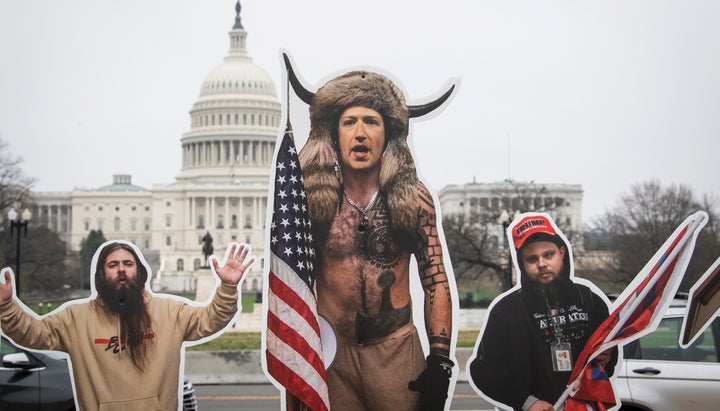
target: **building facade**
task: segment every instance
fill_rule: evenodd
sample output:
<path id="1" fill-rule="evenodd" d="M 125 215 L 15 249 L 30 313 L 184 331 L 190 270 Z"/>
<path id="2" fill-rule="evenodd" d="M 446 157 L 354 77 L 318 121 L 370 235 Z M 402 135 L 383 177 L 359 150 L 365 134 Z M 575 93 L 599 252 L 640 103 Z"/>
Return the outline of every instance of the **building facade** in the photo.
<path id="1" fill-rule="evenodd" d="M 571 184 L 541 184 L 533 182 L 519 182 L 510 180 L 500 182 L 486 183 L 473 182 L 461 185 L 450 185 L 441 189 L 438 195 L 442 213 L 444 218 L 461 215 L 466 217 L 481 216 L 487 227 L 499 240 L 503 238 L 503 226 L 507 226 L 518 213 L 530 211 L 548 212 L 567 236 L 572 236 L 571 240 L 575 248 L 581 247 L 583 229 L 582 218 L 582 209 L 583 191 L 581 185 Z"/>
<path id="2" fill-rule="evenodd" d="M 207 75 L 201 86 L 198 98 L 190 111 L 190 130 L 180 137 L 182 152 L 181 170 L 173 183 L 154 185 L 148 189 L 133 185 L 130 175 L 114 175 L 112 184 L 95 189 L 75 189 L 68 193 L 35 192 L 32 196 L 34 221 L 59 233 L 70 249 L 77 251 L 91 230 L 101 230 L 107 239 L 121 239 L 131 241 L 143 251 L 154 271 L 153 288 L 157 291 L 194 292 L 199 268 L 207 264 L 202 252 L 203 238 L 209 233 L 213 240 L 214 254 L 222 256 L 228 244 L 233 241 L 250 243 L 258 261 L 244 280 L 243 291 L 261 291 L 268 191 L 276 142 L 281 118 L 281 107 L 272 78 L 253 62 L 246 49 L 247 32 L 243 28 L 238 7 L 231 32 L 229 53 L 222 62 Z"/>
<path id="3" fill-rule="evenodd" d="M 112 175 L 112 184 L 93 189 L 76 188 L 69 192 L 36 192 L 32 194 L 33 224 L 41 224 L 58 233 L 71 250 L 78 251 L 91 230 L 101 230 L 107 239 L 130 240 L 142 250 L 154 272 L 153 287 L 156 291 L 194 292 L 197 286 L 197 273 L 206 263 L 202 251 L 203 239 L 208 233 L 213 237 L 214 254 L 221 256 L 229 243 L 235 241 L 251 244 L 258 261 L 243 282 L 243 292 L 261 292 L 263 278 L 268 195 L 276 142 L 281 122 L 281 105 L 272 79 L 262 68 L 254 64 L 246 49 L 247 32 L 243 28 L 238 7 L 233 26 L 229 33 L 230 47 L 225 59 L 204 78 L 198 97 L 190 111 L 190 129 L 180 137 L 181 151 L 181 169 L 174 182 L 145 188 L 133 185 L 131 175 Z M 582 188 L 578 185 L 521 183 L 507 181 L 495 183 L 472 183 L 446 186 L 438 194 L 443 215 L 463 214 L 470 215 L 484 210 L 501 215 L 503 210 L 511 216 L 518 211 L 547 209 L 563 229 L 582 233 Z M 502 225 L 494 224 L 498 237 L 502 239 Z M 521 203 L 529 198 L 533 201 L 531 209 Z"/>

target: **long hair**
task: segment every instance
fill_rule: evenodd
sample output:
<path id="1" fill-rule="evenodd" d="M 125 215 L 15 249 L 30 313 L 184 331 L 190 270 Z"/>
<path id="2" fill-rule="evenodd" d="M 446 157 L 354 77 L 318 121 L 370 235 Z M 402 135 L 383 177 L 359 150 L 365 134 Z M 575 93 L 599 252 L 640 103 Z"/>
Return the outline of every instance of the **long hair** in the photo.
<path id="1" fill-rule="evenodd" d="M 152 320 L 146 306 L 144 298 L 144 286 L 149 276 L 145 265 L 141 263 L 139 258 L 134 249 L 126 243 L 110 243 L 102 249 L 98 258 L 95 275 L 95 282 L 99 297 L 103 301 L 105 308 L 118 315 L 120 323 L 120 335 L 118 335 L 119 343 L 126 346 L 134 365 L 138 370 L 142 371 L 146 362 L 149 344 L 145 342 L 145 335 L 151 331 L 152 325 Z M 135 280 L 130 282 L 130 290 L 121 294 L 110 287 L 106 279 L 104 267 L 108 257 L 111 253 L 120 249 L 130 252 L 133 256 L 137 270 L 137 276 Z M 123 345 L 119 349 L 124 350 Z"/>

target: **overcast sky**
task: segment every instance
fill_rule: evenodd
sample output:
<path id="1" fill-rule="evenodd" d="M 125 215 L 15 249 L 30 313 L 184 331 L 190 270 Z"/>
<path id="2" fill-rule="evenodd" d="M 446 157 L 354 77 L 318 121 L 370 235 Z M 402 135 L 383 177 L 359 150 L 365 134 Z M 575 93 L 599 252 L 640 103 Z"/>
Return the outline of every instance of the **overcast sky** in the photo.
<path id="1" fill-rule="evenodd" d="M 453 78 L 460 84 L 454 99 L 432 118 L 412 123 L 410 139 L 422 177 L 436 192 L 446 185 L 506 180 L 582 184 L 585 221 L 613 206 L 632 184 L 656 178 L 663 183 L 688 183 L 697 194 L 719 193 L 720 166 L 720 2 L 714 1 L 459 1 L 300 1 L 244 0 L 241 8 L 250 56 L 275 80 L 279 98 L 283 88 L 280 51 L 289 51 L 305 84 L 315 88 L 342 71 L 360 66 L 378 69 L 400 81 L 410 103 L 420 103 L 438 94 Z M 206 75 L 227 56 L 236 0 L 66 0 L 3 0 L 0 4 L 0 135 L 13 153 L 22 157 L 24 171 L 37 179 L 36 191 L 68 191 L 76 187 L 95 188 L 111 183 L 113 173 L 132 173 L 133 183 L 146 187 L 173 182 L 181 167 L 180 137 L 190 129 L 189 113 Z M 306 107 L 291 106 L 291 114 L 307 116 Z"/>

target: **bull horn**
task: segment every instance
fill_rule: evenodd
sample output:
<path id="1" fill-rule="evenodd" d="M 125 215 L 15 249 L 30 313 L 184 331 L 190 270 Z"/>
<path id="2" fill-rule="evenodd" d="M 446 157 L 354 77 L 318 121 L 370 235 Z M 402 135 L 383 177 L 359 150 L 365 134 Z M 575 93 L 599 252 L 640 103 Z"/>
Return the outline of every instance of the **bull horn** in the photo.
<path id="1" fill-rule="evenodd" d="M 455 86 L 454 83 L 450 88 L 450 89 L 437 99 L 431 102 L 425 104 L 408 106 L 408 114 L 409 118 L 413 118 L 420 117 L 429 113 L 436 109 L 444 103 L 450 96 L 454 90 Z"/>
<path id="2" fill-rule="evenodd" d="M 311 105 L 314 98 L 315 94 L 304 87 L 299 80 L 296 75 L 294 71 L 290 62 L 289 56 L 285 53 L 283 53 L 283 56 L 288 74 L 289 81 L 293 89 L 298 97 L 304 102 L 309 105 Z"/>
<path id="3" fill-rule="evenodd" d="M 304 102 L 309 105 L 312 104 L 315 94 L 303 86 L 294 71 L 287 53 L 282 53 L 288 74 L 288 78 L 291 85 L 297 96 Z M 420 117 L 429 113 L 441 106 L 453 93 L 455 86 L 454 83 L 444 94 L 435 100 L 425 104 L 408 106 L 408 114 L 409 118 L 413 118 Z"/>

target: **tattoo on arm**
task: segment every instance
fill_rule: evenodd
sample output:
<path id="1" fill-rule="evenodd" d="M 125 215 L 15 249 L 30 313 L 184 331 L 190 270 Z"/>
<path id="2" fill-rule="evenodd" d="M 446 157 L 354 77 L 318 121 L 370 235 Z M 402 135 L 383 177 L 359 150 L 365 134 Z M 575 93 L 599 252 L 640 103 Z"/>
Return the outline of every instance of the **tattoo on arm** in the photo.
<path id="1" fill-rule="evenodd" d="M 441 284 L 447 284 L 448 282 L 442 259 L 442 249 L 436 225 L 436 216 L 434 213 L 435 208 L 430 194 L 424 186 L 420 186 L 419 193 L 420 201 L 424 203 L 427 207 L 420 207 L 419 214 L 420 229 L 419 230 L 420 242 L 416 256 L 421 274 L 421 280 L 423 287 L 429 290 L 431 297 L 431 305 L 434 300 L 437 287 Z M 449 288 L 445 286 L 447 293 L 448 302 L 450 300 Z"/>
<path id="2" fill-rule="evenodd" d="M 451 341 L 449 337 L 443 336 L 430 336 L 429 339 L 430 344 L 438 344 L 445 345 L 449 346 Z"/>
<path id="3" fill-rule="evenodd" d="M 418 195 L 421 204 L 418 211 L 419 225 L 419 241 L 416 253 L 421 282 L 428 295 L 426 308 L 435 313 L 432 320 L 426 320 L 431 353 L 450 357 L 451 339 L 449 329 L 451 322 L 450 314 L 452 305 L 451 294 L 447 274 L 444 267 L 441 242 L 437 227 L 434 203 L 431 195 L 422 183 L 418 187 Z M 436 300 L 436 291 L 439 293 Z"/>
<path id="4" fill-rule="evenodd" d="M 442 355 L 446 357 L 450 357 L 450 351 L 451 341 L 450 337 L 447 332 L 443 329 L 439 335 L 429 335 L 430 353 Z"/>

